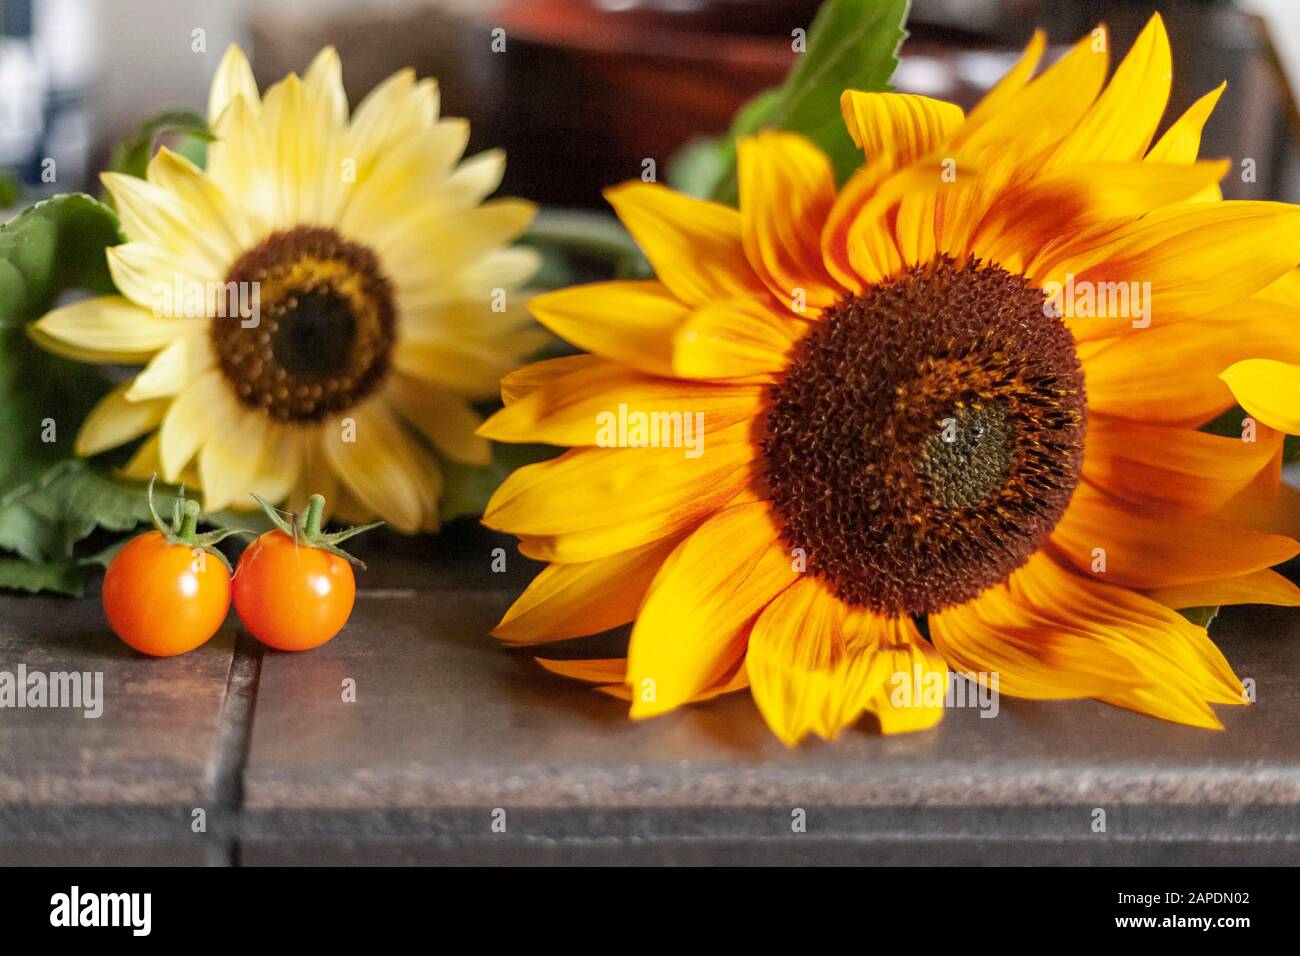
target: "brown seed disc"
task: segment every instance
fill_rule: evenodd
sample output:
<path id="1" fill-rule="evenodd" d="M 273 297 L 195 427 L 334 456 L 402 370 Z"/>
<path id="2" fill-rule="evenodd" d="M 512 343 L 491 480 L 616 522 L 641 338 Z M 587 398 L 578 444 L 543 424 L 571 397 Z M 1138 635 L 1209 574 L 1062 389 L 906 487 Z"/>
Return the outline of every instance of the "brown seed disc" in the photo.
<path id="1" fill-rule="evenodd" d="M 349 408 L 378 388 L 387 371 L 396 337 L 396 311 L 391 286 L 372 251 L 342 238 L 333 229 L 303 226 L 273 234 L 234 263 L 226 277 L 228 303 L 232 293 L 250 297 L 255 289 L 260 312 L 254 325 L 233 308 L 221 308 L 211 323 L 211 339 L 222 372 L 242 403 L 285 422 L 314 422 Z"/>
<path id="2" fill-rule="evenodd" d="M 772 390 L 763 446 L 770 497 L 783 520 L 786 544 L 803 550 L 809 566 L 845 602 L 886 614 L 922 615 L 960 604 L 1003 581 L 1044 543 L 1066 508 L 1079 479 L 1086 420 L 1085 384 L 1070 332 L 1045 306 L 1044 293 L 1024 277 L 974 261 L 961 266 L 946 258 L 909 271 L 827 311 L 798 348 L 793 362 Z"/>

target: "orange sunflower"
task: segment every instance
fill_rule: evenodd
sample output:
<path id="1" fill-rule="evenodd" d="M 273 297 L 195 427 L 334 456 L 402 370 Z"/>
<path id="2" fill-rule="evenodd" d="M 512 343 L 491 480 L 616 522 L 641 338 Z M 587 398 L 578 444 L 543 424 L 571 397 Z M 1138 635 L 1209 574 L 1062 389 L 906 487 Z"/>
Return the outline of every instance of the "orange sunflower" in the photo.
<path id="1" fill-rule="evenodd" d="M 1229 163 L 1197 161 L 1201 129 L 1223 88 L 1207 94 L 1154 141 L 1171 86 L 1166 30 L 1156 16 L 1110 78 L 1104 27 L 1035 78 L 1045 39 L 1037 34 L 1016 66 L 972 112 L 918 95 L 845 92 L 843 117 L 867 162 L 838 192 L 826 156 L 800 135 L 768 131 L 739 143 L 739 210 L 636 182 L 611 189 L 607 197 L 654 267 L 658 280 L 604 282 L 540 296 L 530 305 L 540 322 L 590 354 L 538 363 L 503 380 L 504 407 L 480 429 L 490 439 L 569 446 L 559 458 L 516 471 L 491 500 L 484 522 L 517 535 L 524 555 L 550 562 L 499 623 L 497 637 L 529 645 L 587 635 L 633 621 L 627 659 L 541 662 L 628 700 L 637 719 L 747 685 L 772 731 L 789 744 L 811 733 L 829 738 L 869 713 L 885 733 L 926 728 L 940 719 L 948 667 L 1029 699 L 1091 698 L 1201 728 L 1221 726 L 1210 704 L 1243 704 L 1243 687 L 1208 634 L 1175 609 L 1250 602 L 1298 605 L 1300 590 L 1269 569 L 1300 551 L 1281 525 L 1286 502 L 1277 482 L 1281 434 L 1250 422 L 1239 440 L 1197 430 L 1234 401 L 1219 372 L 1242 358 L 1300 362 L 1295 308 L 1256 294 L 1300 262 L 1300 209 L 1279 203 L 1222 201 L 1217 186 Z"/>

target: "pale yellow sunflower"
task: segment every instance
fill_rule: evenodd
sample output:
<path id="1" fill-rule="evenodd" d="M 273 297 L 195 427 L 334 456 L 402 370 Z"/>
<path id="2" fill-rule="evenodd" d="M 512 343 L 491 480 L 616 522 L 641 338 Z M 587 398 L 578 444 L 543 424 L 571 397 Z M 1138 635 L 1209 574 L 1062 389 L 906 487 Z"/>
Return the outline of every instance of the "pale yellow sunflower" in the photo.
<path id="1" fill-rule="evenodd" d="M 129 242 L 107 249 L 108 264 L 120 295 L 87 299 L 49 313 L 33 327 L 38 342 L 86 362 L 147 363 L 139 374 L 106 397 L 87 419 L 76 441 L 79 454 L 92 455 L 149 434 L 126 470 L 129 475 L 197 483 L 209 510 L 251 503 L 250 492 L 300 508 L 310 493 L 323 493 L 351 521 L 377 516 L 404 531 L 437 528 L 442 477 L 436 453 L 456 462 L 487 464 L 490 453 L 471 403 L 494 395 L 500 378 L 541 343 L 516 291 L 538 267 L 534 251 L 510 246 L 534 216 L 533 204 L 513 199 L 482 201 L 500 185 L 505 156 L 495 149 L 461 161 L 470 129 L 464 119 L 440 118 L 438 85 L 402 70 L 377 87 L 349 117 L 338 54 L 325 48 L 301 78 L 292 74 L 260 96 L 246 57 L 232 45 L 215 73 L 208 110 L 212 141 L 205 170 L 165 147 L 150 161 L 146 180 L 112 172 L 103 176 Z"/>
<path id="2" fill-rule="evenodd" d="M 1092 698 L 1188 725 L 1221 727 L 1212 705 L 1245 703 L 1241 682 L 1205 631 L 1175 609 L 1252 602 L 1297 605 L 1300 591 L 1270 567 L 1300 552 L 1277 480 L 1281 435 L 1262 425 L 1225 438 L 1197 429 L 1234 403 L 1219 373 L 1239 358 L 1300 362 L 1300 312 L 1259 293 L 1300 262 L 1300 209 L 1279 203 L 1222 201 L 1217 186 L 1229 163 L 1197 161 L 1201 129 L 1222 89 L 1201 99 L 1156 139 L 1172 80 L 1168 37 L 1156 16 L 1109 79 L 1108 36 L 1100 28 L 1037 77 L 1043 36 L 972 112 L 924 96 L 845 92 L 843 116 L 867 163 L 839 190 L 826 156 L 800 135 L 768 131 L 739 143 L 739 210 L 636 182 L 609 191 L 610 201 L 655 268 L 657 280 L 607 282 L 543 295 L 531 304 L 540 322 L 592 354 L 535 364 L 503 380 L 504 407 L 480 431 L 493 439 L 569 446 L 559 458 L 516 471 L 491 500 L 484 522 L 519 536 L 521 552 L 549 563 L 494 631 L 517 645 L 584 636 L 632 621 L 628 658 L 542 663 L 630 701 L 632 717 L 646 717 L 744 686 L 781 740 L 834 735 L 867 714 L 886 732 L 921 729 L 939 720 L 950 667 L 1015 697 Z"/>

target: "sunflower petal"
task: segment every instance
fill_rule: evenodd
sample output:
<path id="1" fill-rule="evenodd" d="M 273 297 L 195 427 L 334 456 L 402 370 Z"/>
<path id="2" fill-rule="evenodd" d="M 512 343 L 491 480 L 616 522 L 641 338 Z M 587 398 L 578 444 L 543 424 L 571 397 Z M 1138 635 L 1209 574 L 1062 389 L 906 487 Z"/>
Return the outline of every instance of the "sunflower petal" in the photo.
<path id="1" fill-rule="evenodd" d="M 759 616 L 749 640 L 745 664 L 755 701 L 774 734 L 791 747 L 809 733 L 831 740 L 866 713 L 875 713 L 883 732 L 892 733 L 926 729 L 941 719 L 948 672 L 941 658 L 926 646 L 908 618 L 887 619 L 865 611 L 851 611 L 816 578 L 803 577 L 773 600 Z"/>
<path id="2" fill-rule="evenodd" d="M 82 300 L 49 312 L 31 327 L 34 335 L 41 344 L 60 354 L 84 361 L 139 364 L 178 338 L 207 328 L 207 318 L 158 318 L 121 296 L 107 296 Z"/>
<path id="3" fill-rule="evenodd" d="M 738 503 L 715 514 L 673 551 L 651 584 L 630 638 L 627 683 L 632 691 L 631 717 L 642 718 L 665 713 L 686 702 L 729 670 L 743 654 L 751 625 L 760 611 L 797 578 L 767 502 Z"/>
<path id="4" fill-rule="evenodd" d="M 437 465 L 424 456 L 383 401 L 374 401 L 354 409 L 334 428 L 326 427 L 322 432 L 321 446 L 329 464 L 340 483 L 362 506 L 402 532 L 413 533 L 426 527 L 431 519 L 436 520 L 436 498 L 441 479 Z M 431 498 L 435 506 L 431 514 L 429 506 Z"/>
<path id="5" fill-rule="evenodd" d="M 1195 161 L 1199 154 L 1203 128 L 1226 87 L 1226 81 L 1200 98 L 1180 116 L 1151 148 L 1144 159 L 1148 162 L 1161 164 L 1172 163 L 1190 163 Z"/>
<path id="6" fill-rule="evenodd" d="M 1300 434 L 1300 366 L 1286 362 L 1264 359 L 1247 359 L 1232 364 L 1218 376 L 1228 385 L 1236 399 L 1249 414 L 1273 428 L 1292 434 Z"/>
<path id="7" fill-rule="evenodd" d="M 808 323 L 788 315 L 784 315 L 751 300 L 735 300 L 720 302 L 698 308 L 678 327 L 673 337 L 672 371 L 678 376 L 688 379 L 759 379 L 772 380 L 787 368 L 792 349 L 808 330 Z"/>
<path id="8" fill-rule="evenodd" d="M 1203 514 L 1216 510 L 1255 479 L 1271 462 L 1281 445 L 1282 435 L 1270 430 L 1250 442 L 1189 429 L 1110 419 L 1094 415 L 1089 424 L 1082 472 L 1085 478 L 1112 494 L 1140 505 L 1165 505 Z"/>
<path id="9" fill-rule="evenodd" d="M 539 322 L 558 335 L 580 348 L 651 374 L 672 375 L 671 354 L 671 336 L 689 314 L 689 309 L 661 283 L 652 281 L 613 281 L 575 287 L 537 296 L 528 305 Z"/>
<path id="10" fill-rule="evenodd" d="M 1265 569 L 1244 575 L 1190 584 L 1153 589 L 1146 592 L 1147 597 L 1173 608 L 1209 607 L 1244 604 L 1263 604 L 1287 606 L 1300 606 L 1300 588 L 1275 571 Z"/>
<path id="11" fill-rule="evenodd" d="M 895 169 L 918 160 L 947 141 L 964 123 L 964 115 L 961 108 L 951 103 L 916 94 L 881 92 L 863 92 L 850 89 L 843 92 L 840 102 L 845 125 L 855 144 L 863 149 L 869 163 Z"/>
<path id="12" fill-rule="evenodd" d="M 750 266 L 743 249 L 741 213 L 721 204 L 687 197 L 656 184 L 633 182 L 605 190 L 605 195 L 620 219 L 641 247 L 664 286 L 685 303 L 696 305 L 704 304 L 715 299 L 754 296 L 765 299 L 768 295 L 766 288 Z"/>
<path id="13" fill-rule="evenodd" d="M 575 564 L 549 564 L 530 584 L 510 608 L 492 633 L 497 637 L 514 644 L 538 644 L 598 633 L 632 621 L 651 582 L 668 556 L 682 540 L 683 535 L 674 535 L 602 559 Z M 621 682 L 624 675 L 620 673 L 614 681 Z"/>
<path id="14" fill-rule="evenodd" d="M 743 420 L 758 416 L 764 396 L 761 385 L 720 385 L 682 381 L 641 375 L 611 362 L 567 364 L 558 369 L 577 368 L 529 389 L 525 395 L 513 395 L 508 405 L 494 414 L 479 430 L 479 435 L 500 442 L 537 442 L 565 446 L 588 446 L 598 444 L 603 424 L 623 406 L 631 414 L 680 416 L 701 413 L 705 436 Z"/>
<path id="15" fill-rule="evenodd" d="M 200 481 L 203 492 L 205 510 L 215 511 L 237 504 L 247 507 L 249 502 L 247 496 L 260 465 L 269 431 L 267 417 L 259 413 L 246 411 L 233 417 L 228 426 L 215 430 L 204 442 L 198 456 Z"/>
<path id="16" fill-rule="evenodd" d="M 817 147 L 800 135 L 767 130 L 759 135 L 742 139 L 738 145 L 738 176 L 743 248 L 753 268 L 777 298 L 792 308 L 818 310 L 837 303 L 842 293 L 823 263 L 816 231 L 807 229 L 806 224 L 823 222 L 835 199 L 835 181 L 829 160 Z"/>
<path id="17" fill-rule="evenodd" d="M 1055 150 L 1050 165 L 1057 166 L 1104 161 L 1136 160 L 1145 153 L 1158 126 L 1168 100 L 1172 76 L 1170 47 L 1162 18 L 1155 13 L 1116 70 L 1110 82 L 1092 106 Z"/>
<path id="18" fill-rule="evenodd" d="M 491 448 L 486 440 L 475 433 L 483 421 L 464 397 L 445 389 L 399 373 L 390 376 L 385 393 L 396 411 L 427 438 L 438 451 L 453 461 L 474 465 L 489 465 L 492 460 Z"/>
<path id="19" fill-rule="evenodd" d="M 1101 579 L 1124 587 L 1147 589 L 1194 583 L 1250 573 L 1276 565 L 1300 553 L 1300 544 L 1288 537 L 1256 531 L 1216 516 L 1189 514 L 1179 509 L 1147 508 L 1125 502 L 1095 488 L 1085 481 L 1079 486 L 1051 538 L 1075 566 L 1085 573 L 1096 573 Z"/>
<path id="20" fill-rule="evenodd" d="M 237 45 L 231 44 L 225 52 L 218 66 L 210 88 L 208 107 L 208 121 L 210 125 L 215 125 L 231 101 L 237 97 L 242 97 L 250 108 L 257 108 L 260 103 L 258 90 L 249 62 Z"/>
<path id="21" fill-rule="evenodd" d="M 170 403 L 165 399 L 141 401 L 129 400 L 126 396 L 131 383 L 123 383 L 100 400 L 81 425 L 75 444 L 76 454 L 88 457 L 108 449 L 117 447 L 156 429 L 161 422 Z"/>
<path id="22" fill-rule="evenodd" d="M 489 527 L 521 535 L 524 554 L 537 559 L 567 563 L 589 561 L 645 544 L 677 532 L 717 510 L 741 492 L 750 482 L 750 465 L 757 451 L 749 437 L 749 423 L 743 422 L 707 439 L 707 454 L 688 459 L 681 448 L 659 447 L 575 449 L 552 460 L 522 467 L 509 476 L 489 501 L 483 521 Z"/>

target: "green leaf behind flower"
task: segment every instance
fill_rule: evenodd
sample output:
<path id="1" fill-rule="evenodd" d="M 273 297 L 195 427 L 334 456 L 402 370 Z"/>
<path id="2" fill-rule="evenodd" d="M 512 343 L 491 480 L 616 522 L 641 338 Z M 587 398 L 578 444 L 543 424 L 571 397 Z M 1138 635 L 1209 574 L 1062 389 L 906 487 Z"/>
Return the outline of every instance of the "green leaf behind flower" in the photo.
<path id="1" fill-rule="evenodd" d="M 139 489 L 74 456 L 75 432 L 96 402 L 111 385 L 99 367 L 76 362 L 46 352 L 29 339 L 27 324 L 51 308 L 62 293 L 71 289 L 106 295 L 115 291 L 105 261 L 105 247 L 124 241 L 115 212 L 87 195 L 61 195 L 35 205 L 0 227 L 0 435 L 0 553 L 0 586 L 79 594 L 86 569 L 94 560 L 77 553 L 77 545 L 99 529 L 122 531 L 134 528 L 146 515 Z"/>
<path id="2" fill-rule="evenodd" d="M 171 110 L 160 114 L 143 123 L 134 135 L 117 143 L 113 150 L 109 166 L 110 170 L 144 178 L 157 141 L 161 137 L 167 135 L 178 137 L 176 150 L 202 167 L 206 152 L 206 144 L 214 138 L 203 115 L 191 110 Z"/>
<path id="3" fill-rule="evenodd" d="M 906 36 L 905 23 L 911 0 L 826 0 L 808 32 L 807 46 L 781 86 L 758 94 L 737 113 L 730 131 L 719 139 L 689 143 L 686 152 L 670 164 L 670 181 L 691 194 L 732 204 L 737 200 L 735 141 L 763 129 L 782 129 L 804 134 L 829 156 L 839 182 L 843 182 L 862 162 L 861 152 L 853 143 L 842 122 L 839 103 L 843 90 L 886 91 L 898 61 L 897 52 Z"/>

